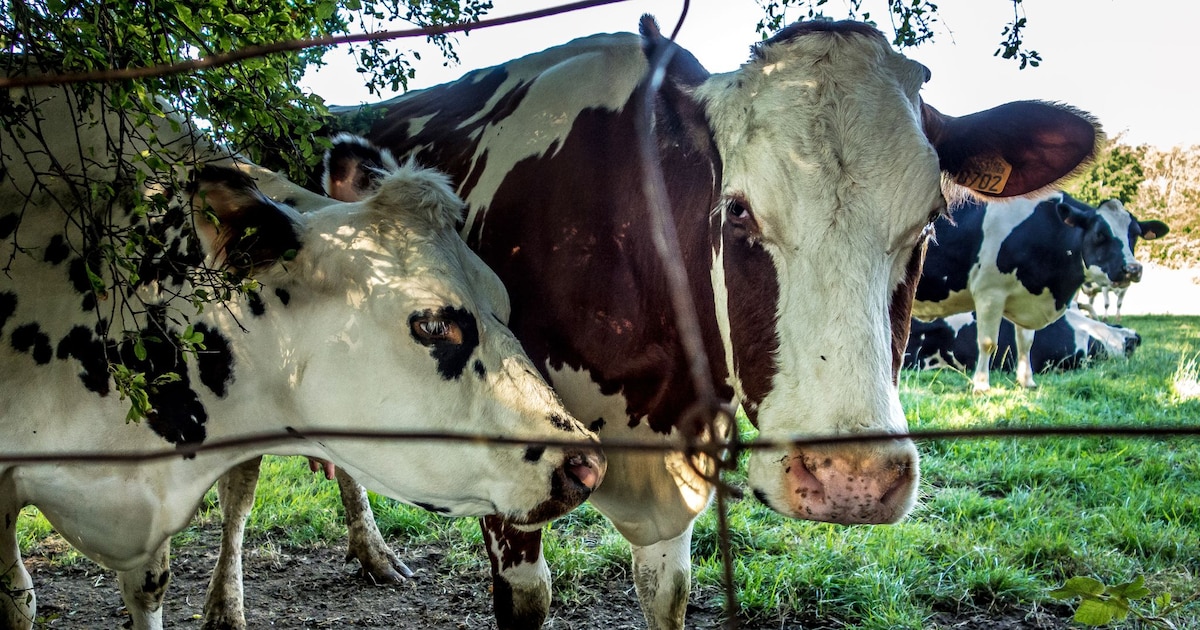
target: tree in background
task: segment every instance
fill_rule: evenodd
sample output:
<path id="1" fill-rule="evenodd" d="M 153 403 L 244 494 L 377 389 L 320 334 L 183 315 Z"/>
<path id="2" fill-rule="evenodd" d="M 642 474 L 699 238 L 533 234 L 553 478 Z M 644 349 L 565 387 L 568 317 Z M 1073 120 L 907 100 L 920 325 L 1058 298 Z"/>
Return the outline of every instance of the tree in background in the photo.
<path id="1" fill-rule="evenodd" d="M 1086 171 L 1069 182 L 1064 188 L 1069 194 L 1091 205 L 1097 205 L 1108 199 L 1115 198 L 1130 206 L 1137 206 L 1139 189 L 1146 178 L 1143 163 L 1149 148 L 1145 145 L 1133 146 L 1124 143 L 1120 134 L 1115 138 L 1109 140 L 1097 158 Z"/>

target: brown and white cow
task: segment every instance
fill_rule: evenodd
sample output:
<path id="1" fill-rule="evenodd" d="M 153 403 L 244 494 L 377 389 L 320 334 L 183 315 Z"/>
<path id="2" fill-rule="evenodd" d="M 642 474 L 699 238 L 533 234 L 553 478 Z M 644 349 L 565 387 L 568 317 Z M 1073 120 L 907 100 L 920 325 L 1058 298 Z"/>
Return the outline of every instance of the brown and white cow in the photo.
<path id="1" fill-rule="evenodd" d="M 162 629 L 162 600 L 169 578 L 169 537 L 188 524 L 205 492 L 227 469 L 264 453 L 299 454 L 330 459 L 375 490 L 449 516 L 504 515 L 535 527 L 578 506 L 598 483 L 605 467 L 593 434 L 569 415 L 505 326 L 510 306 L 502 284 L 455 232 L 464 207 L 443 173 L 403 167 L 383 180 L 376 195 L 352 204 L 315 196 L 212 145 L 180 119 L 159 119 L 134 127 L 101 94 L 86 108 L 69 89 L 43 88 L 1 94 L 7 112 L 26 111 L 0 130 L 0 398 L 0 455 L 51 455 L 49 462 L 0 460 L 0 629 L 33 628 L 36 612 L 33 585 L 20 557 L 16 528 L 22 507 L 34 504 L 64 538 L 92 559 L 116 570 L 133 629 Z M 52 456 L 79 451 L 106 454 L 157 451 L 255 434 L 297 435 L 329 429 L 472 433 L 557 442 L 556 447 L 301 438 L 131 463 L 56 462 Z M 225 302 L 199 309 L 188 286 L 205 271 L 219 268 L 246 289 Z M 112 364 L 145 378 L 146 419 L 126 422 L 129 403 L 119 392 Z M 115 260 L 104 230 L 80 229 L 87 216 L 110 218 L 110 229 L 134 239 L 122 264 Z M 188 193 L 180 178 L 135 161 L 150 150 L 169 164 L 196 166 Z M 266 198 L 261 191 L 305 198 L 305 213 Z M 131 204 L 139 195 L 167 202 L 140 215 Z M 116 290 L 111 270 L 120 265 L 132 290 Z M 117 193 L 108 201 L 91 196 L 109 185 Z M 143 172 L 117 166 L 119 156 Z"/>
<path id="2" fill-rule="evenodd" d="M 735 71 L 711 75 L 688 53 L 664 38 L 648 16 L 640 34 L 598 34 L 387 101 L 366 136 L 373 143 L 449 172 L 470 209 L 461 233 L 506 283 L 513 303 L 512 328 L 574 414 L 605 438 L 635 438 L 673 444 L 695 392 L 653 238 L 636 131 L 639 116 L 651 115 L 673 219 L 700 322 L 713 385 L 722 397 L 742 405 L 765 439 L 906 431 L 896 386 L 927 229 L 946 209 L 942 186 L 947 177 L 973 183 L 986 198 L 1030 195 L 1056 183 L 1094 155 L 1098 133 L 1090 117 L 1063 106 L 1021 101 L 959 118 L 942 115 L 919 98 L 929 70 L 897 53 L 875 29 L 855 22 L 799 23 L 752 47 L 751 60 Z M 682 628 L 689 588 L 691 527 L 713 492 L 678 453 L 652 454 L 612 450 L 606 480 L 590 499 L 632 544 L 634 582 L 650 628 Z M 757 498 L 786 516 L 842 523 L 891 523 L 903 518 L 913 505 L 919 479 L 917 450 L 908 439 L 754 454 L 748 482 Z M 482 522 L 493 571 L 496 614 L 500 628 L 537 628 L 548 614 L 551 578 L 540 549 L 541 535 L 487 516 Z M 674 53 L 651 113 L 641 111 L 650 59 L 668 50 Z M 351 168 L 331 163 L 331 193 L 354 196 L 362 158 L 350 158 Z"/>

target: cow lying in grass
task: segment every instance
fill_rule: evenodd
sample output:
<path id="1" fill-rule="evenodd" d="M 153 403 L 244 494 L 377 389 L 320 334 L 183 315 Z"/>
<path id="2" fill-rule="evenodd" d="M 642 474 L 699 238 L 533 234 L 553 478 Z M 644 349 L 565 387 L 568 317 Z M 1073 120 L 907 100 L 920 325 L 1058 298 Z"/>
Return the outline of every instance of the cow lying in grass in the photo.
<path id="1" fill-rule="evenodd" d="M 454 230 L 464 207 L 439 172 L 405 166 L 382 181 L 378 194 L 353 204 L 316 198 L 208 143 L 184 121 L 168 118 L 134 127 L 102 98 L 82 108 L 71 90 L 42 88 L 9 91 L 7 107 L 33 106 L 0 131 L 0 261 L 0 454 L 9 455 L 166 451 L 252 434 L 294 435 L 290 440 L 130 463 L 0 462 L 0 629 L 29 629 L 34 623 L 37 602 L 15 538 L 21 507 L 35 504 L 63 537 L 90 558 L 116 571 L 134 629 L 162 628 L 162 601 L 169 578 L 169 537 L 187 524 L 207 489 L 232 467 L 266 453 L 311 455 L 333 461 L 371 489 L 448 516 L 499 514 L 534 527 L 577 507 L 599 483 L 606 463 L 593 448 L 595 436 L 568 414 L 506 327 L 509 300 L 497 277 L 466 246 Z M 303 433 L 331 429 L 467 433 L 569 442 L 557 447 L 303 438 Z M 217 269 L 236 286 L 227 301 L 198 308 L 197 283 Z M 192 176 L 151 169 L 136 156 L 172 152 L 162 164 L 191 165 Z M 128 423 L 125 393 L 142 401 L 143 421 Z M 267 198 L 260 189 L 306 204 L 304 214 Z M 108 234 L 123 235 L 129 248 L 113 247 Z M 168 150 L 144 140 L 155 135 Z M 128 290 L 113 280 L 118 268 Z"/>
<path id="2" fill-rule="evenodd" d="M 1131 329 L 1107 324 L 1090 318 L 1078 310 L 1069 309 L 1062 318 L 1034 333 L 1030 354 L 1030 365 L 1034 372 L 1041 373 L 1056 370 L 1069 370 L 1084 367 L 1091 359 L 1110 357 L 1127 358 L 1141 344 L 1141 337 Z M 904 365 L 908 369 L 952 368 L 962 371 L 973 370 L 980 355 L 976 338 L 977 327 L 974 313 L 962 313 L 928 322 L 913 319 Z M 1014 326 L 1006 320 L 1001 323 L 996 352 L 991 358 L 991 369 L 1013 371 L 1017 364 Z"/>

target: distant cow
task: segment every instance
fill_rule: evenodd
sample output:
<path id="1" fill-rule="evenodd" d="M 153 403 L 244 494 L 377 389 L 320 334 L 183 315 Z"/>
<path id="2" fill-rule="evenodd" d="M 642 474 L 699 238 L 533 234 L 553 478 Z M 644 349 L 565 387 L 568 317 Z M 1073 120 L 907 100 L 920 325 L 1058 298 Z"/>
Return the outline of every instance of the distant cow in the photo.
<path id="1" fill-rule="evenodd" d="M 1133 330 L 1097 321 L 1074 309 L 1068 309 L 1062 318 L 1035 332 L 1030 352 L 1031 368 L 1037 373 L 1080 368 L 1093 358 L 1130 356 L 1141 342 L 1141 337 Z M 979 356 L 976 325 L 974 313 L 961 313 L 927 322 L 914 319 L 906 351 L 904 366 L 910 369 L 950 368 L 963 371 L 974 369 Z M 1014 328 L 1010 321 L 1002 320 L 998 338 L 997 352 L 991 357 L 991 369 L 1013 371 L 1016 365 Z"/>
<path id="2" fill-rule="evenodd" d="M 953 209 L 953 219 L 938 220 L 915 297 L 912 316 L 927 321 L 957 313 L 975 311 L 980 331 L 977 340 L 980 356 L 996 354 L 1001 318 L 1007 318 L 1016 325 L 1017 379 L 1022 386 L 1035 387 L 1029 354 L 1033 331 L 1047 326 L 1061 317 L 1086 279 L 1103 277 L 1114 283 L 1129 283 L 1141 274 L 1141 266 L 1125 255 L 1131 217 L 1122 208 L 1109 206 L 1102 212 L 1059 191 L 1041 199 L 982 203 L 969 200 Z M 975 391 L 989 390 L 989 361 L 977 361 L 972 381 Z"/>
<path id="3" fill-rule="evenodd" d="M 64 538 L 90 558 L 116 571 L 134 629 L 161 629 L 162 600 L 169 578 L 169 537 L 188 524 L 205 492 L 229 468 L 263 453 L 302 454 L 331 460 L 377 491 L 448 516 L 499 514 L 533 528 L 580 505 L 600 480 L 605 465 L 592 433 L 568 414 L 505 326 L 510 307 L 502 284 L 454 232 L 464 206 L 440 172 L 404 167 L 382 181 L 378 194 L 357 203 L 313 202 L 315 197 L 208 144 L 179 119 L 159 119 L 150 127 L 129 128 L 107 105 L 77 111 L 70 90 L 42 88 L 7 92 L 5 107 L 35 107 L 0 133 L 0 261 L 0 455 L 165 451 L 253 434 L 293 434 L 334 429 L 465 433 L 575 442 L 580 446 L 485 446 L 461 443 L 300 439 L 132 463 L 0 462 L 0 628 L 31 629 L 36 615 L 31 579 L 19 555 L 15 530 L 21 507 L 35 504 Z M 191 288 L 209 269 L 229 274 L 243 289 L 197 314 Z M 174 154 L 165 163 L 199 164 L 190 183 L 129 159 L 155 149 L 144 138 L 155 136 Z M 148 412 L 141 422 L 124 421 L 129 406 L 112 374 L 142 375 Z M 293 194 L 310 204 L 304 214 L 265 197 L 254 180 L 277 195 Z M 132 243 L 119 267 L 106 235 L 124 233 Z M 84 216 L 112 217 L 112 228 L 79 230 Z M 153 202 L 145 219 L 130 209 L 138 194 Z M 116 147 L 143 173 L 117 168 Z M 121 269 L 132 290 L 116 288 L 113 269 Z M 95 196 L 112 186 L 112 199 Z"/>
<path id="4" fill-rule="evenodd" d="M 641 32 L 590 36 L 383 103 L 367 140 L 449 172 L 469 208 L 463 235 L 504 280 L 513 300 L 512 329 L 571 410 L 606 438 L 674 444 L 697 430 L 695 377 L 711 384 L 722 402 L 740 402 L 765 439 L 907 430 L 895 383 L 908 332 L 911 301 L 928 224 L 945 210 L 942 183 L 944 173 L 997 198 L 1032 194 L 1068 174 L 1093 153 L 1096 135 L 1091 119 L 1068 108 L 1033 102 L 1012 103 L 960 118 L 946 117 L 919 99 L 928 69 L 896 53 L 876 29 L 857 23 L 805 21 L 754 45 L 750 61 L 732 72 L 711 75 L 646 17 Z M 682 628 L 687 607 L 692 523 L 711 498 L 712 487 L 678 452 L 652 453 L 613 450 L 605 482 L 591 498 L 632 545 L 634 583 L 650 628 Z M 757 452 L 750 461 L 747 485 L 760 500 L 785 516 L 843 523 L 885 523 L 900 520 L 914 504 L 919 474 L 917 452 L 909 440 Z M 497 622 L 501 628 L 538 628 L 549 610 L 550 575 L 541 552 L 541 533 L 486 517 L 484 541 L 492 562 Z M 654 162 L 665 175 L 665 198 L 699 323 L 698 344 L 708 356 L 702 370 L 692 370 L 658 254 L 638 130 L 642 123 L 653 134 Z M 649 60 L 671 53 L 660 93 L 648 95 Z"/>
<path id="5" fill-rule="evenodd" d="M 1140 221 L 1127 212 L 1119 199 L 1111 199 L 1104 202 L 1098 207 L 1098 212 L 1111 216 L 1109 220 L 1119 232 L 1122 224 L 1127 224 L 1122 255 L 1126 267 L 1132 271 L 1125 279 L 1114 282 L 1105 270 L 1089 268 L 1088 278 L 1079 291 L 1087 297 L 1087 302 L 1078 299 L 1079 307 L 1089 313 L 1093 319 L 1097 317 L 1094 305 L 1096 294 L 1102 294 L 1104 303 L 1104 318 L 1108 317 L 1110 306 L 1110 294 L 1116 298 L 1115 321 L 1119 323 L 1121 319 L 1121 309 L 1125 294 L 1131 283 L 1140 281 L 1142 273 L 1142 266 L 1135 258 L 1134 252 L 1139 239 L 1152 240 L 1162 237 L 1169 232 L 1169 226 L 1158 220 Z"/>

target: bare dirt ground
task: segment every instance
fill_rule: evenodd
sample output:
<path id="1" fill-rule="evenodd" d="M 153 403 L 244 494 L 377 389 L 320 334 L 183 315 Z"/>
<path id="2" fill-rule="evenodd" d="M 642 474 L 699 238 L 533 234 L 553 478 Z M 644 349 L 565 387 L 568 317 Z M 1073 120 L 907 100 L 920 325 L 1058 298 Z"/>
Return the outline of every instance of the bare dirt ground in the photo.
<path id="1" fill-rule="evenodd" d="M 446 550 L 430 546 L 398 550 L 417 576 L 401 585 L 376 586 L 354 576 L 354 567 L 343 562 L 344 550 L 326 547 L 308 548 L 279 547 L 260 540 L 247 543 L 245 574 L 247 615 L 249 628 L 371 628 L 439 630 L 493 629 L 488 575 L 449 574 L 438 566 Z M 52 617 L 41 628 L 108 630 L 124 627 L 128 619 L 122 605 L 114 574 L 86 561 L 70 566 L 54 566 L 48 559 L 56 550 L 32 552 L 25 562 L 33 575 L 41 617 Z M 630 630 L 645 627 L 629 577 L 614 574 L 600 583 L 586 585 L 587 601 L 572 605 L 555 602 L 544 630 Z M 166 628 L 200 628 L 206 582 L 216 557 L 219 529 L 204 530 L 198 542 L 173 551 L 173 578 L 163 610 Z M 1066 630 L 1068 609 L 1035 607 L 1027 610 L 940 612 L 926 624 L 930 629 L 1003 630 Z M 693 591 L 687 618 L 689 628 L 722 628 L 723 616 L 713 592 Z M 840 620 L 779 619 L 739 620 L 738 627 L 747 630 L 790 629 L 829 630 L 855 627 L 853 623 Z"/>

